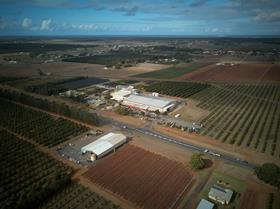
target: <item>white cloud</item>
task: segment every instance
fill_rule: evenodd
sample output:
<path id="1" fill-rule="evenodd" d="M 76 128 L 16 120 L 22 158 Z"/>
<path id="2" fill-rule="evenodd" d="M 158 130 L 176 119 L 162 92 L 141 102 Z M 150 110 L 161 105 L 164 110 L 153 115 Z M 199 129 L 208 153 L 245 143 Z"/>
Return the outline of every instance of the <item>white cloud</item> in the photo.
<path id="1" fill-rule="evenodd" d="M 22 23 L 22 27 L 26 29 L 28 29 L 32 27 L 32 19 L 28 18 L 24 18 L 24 19 Z"/>
<path id="2" fill-rule="evenodd" d="M 43 20 L 41 24 L 40 30 L 43 31 L 53 31 L 54 28 L 52 26 L 52 20 L 50 19 L 46 20 Z"/>
<path id="3" fill-rule="evenodd" d="M 91 23 L 87 24 L 79 24 L 77 25 L 73 24 L 72 27 L 73 29 L 86 30 L 96 30 L 98 28 L 95 24 Z"/>
<path id="4" fill-rule="evenodd" d="M 266 13 L 262 12 L 258 14 L 255 18 L 257 20 L 269 22 L 275 22 L 280 21 L 280 11 L 274 11 L 276 12 Z"/>

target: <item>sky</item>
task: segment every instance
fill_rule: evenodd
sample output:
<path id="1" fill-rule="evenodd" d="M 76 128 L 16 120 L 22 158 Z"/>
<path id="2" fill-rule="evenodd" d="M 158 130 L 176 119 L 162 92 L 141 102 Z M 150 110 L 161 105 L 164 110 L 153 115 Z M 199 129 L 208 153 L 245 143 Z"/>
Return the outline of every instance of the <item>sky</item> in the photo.
<path id="1" fill-rule="evenodd" d="M 0 35 L 4 36 L 15 35 L 114 35 L 156 35 L 219 36 L 252 35 L 280 35 L 280 0 L 0 0 Z"/>

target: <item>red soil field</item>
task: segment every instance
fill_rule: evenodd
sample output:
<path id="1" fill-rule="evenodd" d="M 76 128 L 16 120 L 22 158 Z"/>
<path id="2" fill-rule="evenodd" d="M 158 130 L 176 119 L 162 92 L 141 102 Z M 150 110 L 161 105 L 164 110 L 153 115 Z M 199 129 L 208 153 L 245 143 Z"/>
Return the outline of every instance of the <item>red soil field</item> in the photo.
<path id="1" fill-rule="evenodd" d="M 271 81 L 278 82 L 280 81 L 280 66 L 278 65 L 274 65 L 276 66 L 272 66 L 268 72 L 263 76 L 262 81 L 266 81 L 264 82 L 269 81 L 267 82 Z"/>
<path id="2" fill-rule="evenodd" d="M 172 208 L 185 190 L 192 186 L 192 175 L 183 164 L 169 159 L 160 155 L 153 153 L 132 145 L 127 145 L 115 153 L 99 162 L 85 173 L 84 176 L 90 179 L 94 183 L 106 189 L 131 202 L 139 208 L 150 209 L 163 209 Z"/>
<path id="3" fill-rule="evenodd" d="M 248 189 L 245 192 L 244 196 L 243 197 L 242 202 L 239 208 L 246 209 L 255 209 L 256 207 L 257 194 L 252 190 Z"/>
<path id="4" fill-rule="evenodd" d="M 187 74 L 177 78 L 177 80 L 187 80 L 202 81 L 225 82 L 280 82 L 280 66 L 275 65 L 271 64 L 261 64 L 243 63 L 241 64 L 237 64 L 233 66 L 228 65 L 222 66 L 223 65 L 217 66 L 216 64 L 207 66 L 200 69 L 191 73 Z"/>

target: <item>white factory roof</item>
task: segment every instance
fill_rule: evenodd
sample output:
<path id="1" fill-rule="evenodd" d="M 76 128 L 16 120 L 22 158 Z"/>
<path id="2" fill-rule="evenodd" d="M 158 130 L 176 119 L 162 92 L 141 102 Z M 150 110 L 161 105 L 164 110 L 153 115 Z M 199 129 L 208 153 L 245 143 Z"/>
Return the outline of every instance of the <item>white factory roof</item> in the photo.
<path id="1" fill-rule="evenodd" d="M 126 136 L 125 136 L 122 134 L 118 134 L 110 132 L 110 133 L 107 134 L 101 137 L 95 141 L 81 148 L 81 150 L 83 153 L 87 152 L 91 152 L 96 154 L 97 156 L 101 155 L 107 151 L 111 149 L 112 149 L 120 144 L 124 143 L 126 140 Z"/>
<path id="2" fill-rule="evenodd" d="M 125 101 L 127 101 L 144 105 L 149 106 L 151 106 L 159 108 L 163 108 L 169 105 L 170 105 L 171 102 L 174 102 L 174 100 L 160 97 L 151 96 L 135 95 L 133 94 L 125 98 Z"/>

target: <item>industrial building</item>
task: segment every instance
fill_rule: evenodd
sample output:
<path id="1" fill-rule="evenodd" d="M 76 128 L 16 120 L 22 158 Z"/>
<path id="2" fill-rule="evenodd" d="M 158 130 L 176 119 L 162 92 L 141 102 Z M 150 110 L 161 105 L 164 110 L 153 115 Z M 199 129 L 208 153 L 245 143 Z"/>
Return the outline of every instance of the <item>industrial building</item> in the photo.
<path id="1" fill-rule="evenodd" d="M 199 204 L 196 209 L 213 209 L 214 208 L 214 204 L 211 202 L 207 200 L 203 199 L 202 198 L 200 202 L 199 203 Z"/>
<path id="2" fill-rule="evenodd" d="M 162 113 L 169 111 L 173 108 L 175 107 L 176 101 L 174 100 L 156 96 L 151 96 L 137 95 L 131 94 L 130 96 L 126 97 L 124 97 L 122 104 L 126 106 L 128 106 L 134 108 L 150 111 L 158 111 Z"/>
<path id="3" fill-rule="evenodd" d="M 137 90 L 132 86 L 122 87 L 124 86 L 117 86 L 116 89 L 118 90 L 111 93 L 112 98 L 110 98 L 119 102 L 123 101 L 125 97 L 126 97 L 132 94 L 137 94 Z"/>
<path id="4" fill-rule="evenodd" d="M 110 152 L 114 150 L 126 142 L 126 136 L 122 135 L 124 134 L 113 133 L 111 132 L 99 138 L 95 141 L 81 148 L 81 152 L 84 154 L 88 154 L 91 161 L 93 161 L 104 156 Z"/>
<path id="5" fill-rule="evenodd" d="M 227 205 L 229 204 L 233 195 L 233 191 L 229 189 L 225 188 L 215 185 L 209 190 L 208 196 L 209 198 L 218 202 L 224 205 L 226 204 Z"/>

